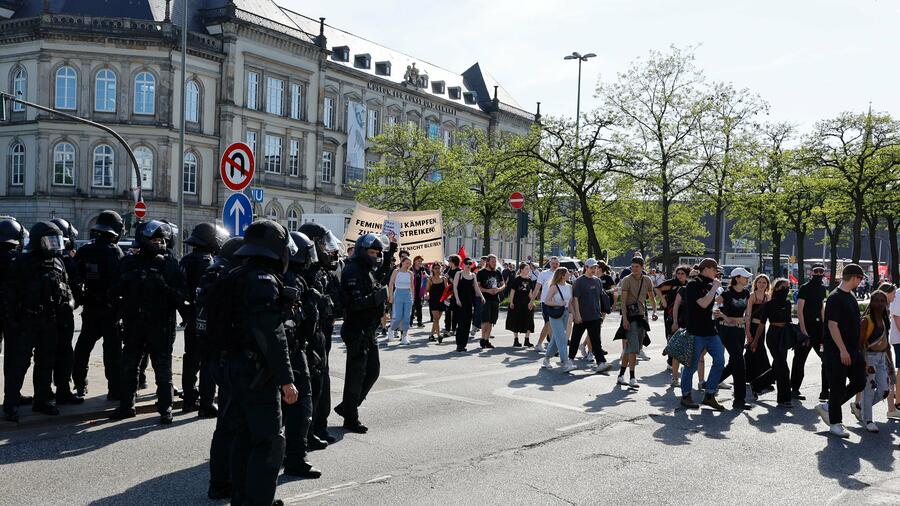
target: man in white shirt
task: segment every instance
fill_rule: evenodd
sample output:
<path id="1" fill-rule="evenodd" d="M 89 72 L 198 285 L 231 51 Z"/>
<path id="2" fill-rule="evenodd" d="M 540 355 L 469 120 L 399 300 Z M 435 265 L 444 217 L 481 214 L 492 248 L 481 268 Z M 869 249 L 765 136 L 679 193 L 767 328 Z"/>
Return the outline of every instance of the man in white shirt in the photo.
<path id="1" fill-rule="evenodd" d="M 890 304 L 889 308 L 890 320 L 891 324 L 890 326 L 889 341 L 892 347 L 898 373 L 900 373 L 900 360 L 898 360 L 900 352 L 900 297 L 897 297 L 897 292 L 895 289 L 889 296 L 894 295 L 893 300 Z M 895 385 L 895 389 L 893 397 L 888 399 L 889 404 L 888 409 L 888 417 L 894 419 L 900 419 L 900 410 L 897 409 L 895 404 L 900 397 L 900 385 Z"/>
<path id="2" fill-rule="evenodd" d="M 560 265 L 558 257 L 552 256 L 549 260 L 549 269 L 541 272 L 538 276 L 537 283 L 531 295 L 532 301 L 539 296 L 541 304 L 541 310 L 544 322 L 538 341 L 534 349 L 539 353 L 544 351 L 542 344 L 549 334 L 550 330 L 549 321 L 549 317 L 546 312 L 546 308 L 544 304 L 547 291 L 542 288 L 549 284 L 552 278 L 554 272 Z"/>

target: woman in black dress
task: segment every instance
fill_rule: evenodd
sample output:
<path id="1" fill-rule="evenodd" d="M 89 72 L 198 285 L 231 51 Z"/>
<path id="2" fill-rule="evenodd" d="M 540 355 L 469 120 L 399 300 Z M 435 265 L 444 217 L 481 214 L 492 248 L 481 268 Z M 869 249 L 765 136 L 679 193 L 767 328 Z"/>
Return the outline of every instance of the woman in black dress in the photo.
<path id="1" fill-rule="evenodd" d="M 522 346 L 519 340 L 518 333 L 524 333 L 524 347 L 533 347 L 530 341 L 530 333 L 534 331 L 534 306 L 530 296 L 536 284 L 531 278 L 531 268 L 526 262 L 519 265 L 518 275 L 510 280 L 508 286 L 510 297 L 509 309 L 506 321 L 506 329 L 513 332 L 514 338 L 513 346 L 518 347 Z"/>
<path id="2" fill-rule="evenodd" d="M 783 341 L 784 327 L 791 322 L 792 316 L 791 310 L 792 304 L 788 297 L 790 283 L 787 279 L 779 278 L 774 281 L 770 299 L 766 304 L 762 314 L 762 324 L 769 323 L 769 327 L 764 341 L 772 357 L 772 368 L 775 375 L 777 391 L 777 402 L 779 407 L 788 408 L 792 407 L 792 391 L 790 381 L 790 373 L 787 361 L 787 350 Z"/>
<path id="3" fill-rule="evenodd" d="M 484 299 L 472 270 L 475 263 L 470 257 L 463 262 L 463 269 L 456 274 L 453 283 L 454 296 L 457 307 L 454 312 L 454 317 L 457 323 L 456 334 L 457 352 L 466 352 L 466 345 L 468 341 L 476 297 L 484 303 Z"/>
<path id="4" fill-rule="evenodd" d="M 753 290 L 748 299 L 746 312 L 746 329 L 747 349 L 745 353 L 747 376 L 754 398 L 758 398 L 762 393 L 772 391 L 775 378 L 766 349 L 764 345 L 765 327 L 763 320 L 763 313 L 766 304 L 770 299 L 768 292 L 770 287 L 769 277 L 764 274 L 758 274 L 754 280 L 753 285 Z"/>
<path id="5" fill-rule="evenodd" d="M 440 322 L 441 316 L 444 311 L 444 302 L 443 297 L 447 284 L 443 275 L 443 267 L 440 262 L 436 262 L 432 265 L 431 274 L 427 280 L 425 290 L 427 296 L 432 319 L 432 326 L 429 341 L 436 341 L 440 344 L 443 339 L 443 335 L 440 330 Z"/>

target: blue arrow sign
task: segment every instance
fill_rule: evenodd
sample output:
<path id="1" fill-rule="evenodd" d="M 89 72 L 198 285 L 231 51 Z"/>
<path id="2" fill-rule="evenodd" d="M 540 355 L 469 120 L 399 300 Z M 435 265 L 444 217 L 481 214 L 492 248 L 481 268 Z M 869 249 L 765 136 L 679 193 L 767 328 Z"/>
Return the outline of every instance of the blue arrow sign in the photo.
<path id="1" fill-rule="evenodd" d="M 251 191 L 252 198 L 254 202 L 261 203 L 263 202 L 264 194 L 264 189 L 262 188 L 252 188 Z"/>
<path id="2" fill-rule="evenodd" d="M 223 210 L 223 221 L 231 236 L 243 236 L 246 228 L 251 224 L 253 215 L 251 201 L 242 193 L 233 193 L 226 201 Z"/>

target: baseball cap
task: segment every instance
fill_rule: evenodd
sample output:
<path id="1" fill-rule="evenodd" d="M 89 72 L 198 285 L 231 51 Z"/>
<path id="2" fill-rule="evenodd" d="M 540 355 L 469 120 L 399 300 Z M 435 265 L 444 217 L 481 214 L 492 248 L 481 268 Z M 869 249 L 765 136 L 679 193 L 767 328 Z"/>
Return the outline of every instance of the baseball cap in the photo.
<path id="1" fill-rule="evenodd" d="M 637 264 L 643 266 L 644 264 L 644 260 L 641 256 L 636 256 L 632 258 L 630 263 L 633 264 Z"/>
<path id="2" fill-rule="evenodd" d="M 718 264 L 716 260 L 711 258 L 706 258 L 700 262 L 698 266 L 698 270 L 702 272 L 705 268 L 718 268 Z"/>
<path id="3" fill-rule="evenodd" d="M 749 278 L 751 277 L 751 273 L 744 268 L 743 267 L 740 267 L 733 269 L 730 274 L 730 277 L 734 278 L 739 276 L 742 277 Z"/>
<path id="4" fill-rule="evenodd" d="M 844 265 L 842 272 L 842 276 L 852 275 L 853 276 L 865 276 L 863 269 L 857 264 L 851 264 Z"/>
<path id="5" fill-rule="evenodd" d="M 584 265 L 589 268 L 597 265 L 597 261 L 593 258 L 590 258 L 586 260 Z"/>

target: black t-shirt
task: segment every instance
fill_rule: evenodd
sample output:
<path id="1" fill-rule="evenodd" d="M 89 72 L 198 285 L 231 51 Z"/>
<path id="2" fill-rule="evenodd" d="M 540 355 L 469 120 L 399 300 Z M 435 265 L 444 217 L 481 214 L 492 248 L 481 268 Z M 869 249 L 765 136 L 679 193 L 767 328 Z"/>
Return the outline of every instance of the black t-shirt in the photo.
<path id="1" fill-rule="evenodd" d="M 480 287 L 483 289 L 494 289 L 500 286 L 503 282 L 503 280 L 501 272 L 495 269 L 484 268 L 484 269 L 479 270 L 476 276 Z M 495 301 L 499 301 L 499 293 L 495 294 L 491 294 L 486 292 L 481 292 L 487 302 Z"/>
<path id="2" fill-rule="evenodd" d="M 723 292 L 721 296 L 723 301 L 720 309 L 723 315 L 732 318 L 741 318 L 745 313 L 749 296 L 749 292 L 745 290 L 738 292 L 730 288 Z"/>
<path id="3" fill-rule="evenodd" d="M 697 336 L 712 336 L 717 334 L 714 320 L 712 318 L 712 313 L 714 305 L 712 301 L 705 309 L 696 302 L 705 297 L 711 289 L 712 284 L 712 280 L 699 275 L 697 278 L 687 283 L 683 296 L 682 305 L 678 312 L 686 310 L 687 323 L 686 328 L 688 333 Z"/>
<path id="4" fill-rule="evenodd" d="M 836 322 L 845 347 L 850 354 L 858 353 L 859 333 L 861 316 L 858 303 L 854 295 L 837 287 L 827 299 L 825 310 L 825 316 L 826 324 L 832 321 Z M 835 353 L 839 351 L 829 331 L 827 331 L 829 338 L 825 340 L 825 349 Z"/>
<path id="5" fill-rule="evenodd" d="M 805 301 L 803 311 L 804 321 L 808 323 L 820 321 L 821 315 L 821 311 L 826 295 L 826 287 L 819 281 L 811 280 L 799 287 L 798 296 L 798 300 L 802 299 Z"/>
<path id="6" fill-rule="evenodd" d="M 671 313 L 676 298 L 679 291 L 683 284 L 679 282 L 677 278 L 673 278 L 664 281 L 657 287 L 663 294 L 666 304 L 666 312 Z"/>
<path id="7" fill-rule="evenodd" d="M 605 291 L 608 291 L 612 289 L 616 286 L 616 282 L 612 276 L 608 274 L 604 274 L 606 275 L 599 276 L 599 280 L 600 280 Z"/>

